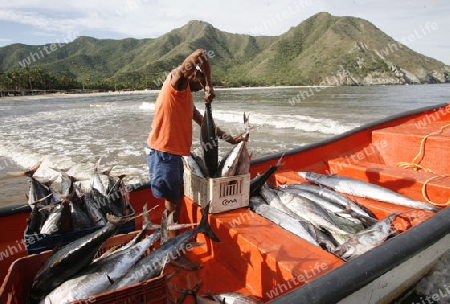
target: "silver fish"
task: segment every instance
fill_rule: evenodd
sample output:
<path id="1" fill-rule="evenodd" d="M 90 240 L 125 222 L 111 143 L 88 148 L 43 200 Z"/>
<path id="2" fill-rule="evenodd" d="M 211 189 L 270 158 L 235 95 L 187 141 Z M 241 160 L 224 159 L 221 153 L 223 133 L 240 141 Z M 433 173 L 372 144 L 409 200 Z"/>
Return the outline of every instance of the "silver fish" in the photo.
<path id="1" fill-rule="evenodd" d="M 108 290 L 113 290 L 141 282 L 154 277 L 160 274 L 165 264 L 171 260 L 176 259 L 180 253 L 184 250 L 188 241 L 199 233 L 202 233 L 206 235 L 215 242 L 219 242 L 219 240 L 212 230 L 208 222 L 209 204 L 204 207 L 202 217 L 199 225 L 193 229 L 180 234 L 173 238 L 171 238 L 138 262 L 127 272 L 127 275 L 120 280 L 115 282 Z M 161 230 L 166 230 L 162 226 Z"/>
<path id="2" fill-rule="evenodd" d="M 71 210 L 70 201 L 64 200 L 53 209 L 44 223 L 40 231 L 41 234 L 57 234 L 66 233 L 72 230 Z"/>
<path id="3" fill-rule="evenodd" d="M 281 160 L 283 156 L 282 155 L 276 164 L 269 167 L 264 173 L 257 176 L 253 178 L 250 182 L 250 197 L 257 195 L 260 193 L 262 187 L 273 173 L 277 171 L 278 169 L 282 164 Z"/>
<path id="4" fill-rule="evenodd" d="M 320 174 L 312 172 L 298 172 L 299 175 L 311 182 L 325 186 L 339 192 L 356 196 L 363 197 L 411 208 L 421 209 L 429 211 L 438 212 L 438 208 L 430 204 L 412 199 L 381 186 L 352 178 L 341 176 Z"/>
<path id="5" fill-rule="evenodd" d="M 176 291 L 182 294 L 182 298 L 178 299 L 177 303 L 183 303 L 187 295 L 193 296 L 195 300 L 195 303 L 200 304 L 220 303 L 225 304 L 263 304 L 264 302 L 260 299 L 258 297 L 237 292 L 226 292 L 218 294 L 210 294 L 198 295 L 197 292 L 202 282 L 202 280 L 191 289 L 185 290 L 179 290 L 175 288 Z"/>
<path id="6" fill-rule="evenodd" d="M 233 176 L 235 175 L 239 160 L 242 153 L 245 145 L 246 145 L 246 141 L 241 141 L 241 142 L 233 146 L 231 153 L 228 154 L 223 162 L 223 166 L 220 171 L 219 169 L 216 176 L 217 177 L 226 177 Z"/>
<path id="7" fill-rule="evenodd" d="M 304 227 L 299 220 L 294 218 L 279 210 L 267 204 L 262 197 L 258 196 L 250 197 L 250 206 L 252 210 L 263 217 L 269 220 L 290 232 L 305 240 L 314 245 L 319 246 L 319 245 L 316 241 Z"/>
<path id="8" fill-rule="evenodd" d="M 106 219 L 102 212 L 99 210 L 98 205 L 95 201 L 91 193 L 85 193 L 82 197 L 86 211 L 86 212 L 90 219 L 93 226 L 100 225 L 102 226 L 106 224 Z"/>
<path id="9" fill-rule="evenodd" d="M 381 220 L 371 227 L 361 231 L 351 237 L 348 241 L 334 249 L 334 253 L 342 258 L 343 260 L 348 261 L 364 253 L 381 244 L 391 235 L 396 231 L 391 228 L 392 221 L 400 214 L 394 213 L 385 218 Z"/>
<path id="10" fill-rule="evenodd" d="M 279 196 L 282 203 L 294 213 L 315 225 L 318 227 L 321 227 L 331 232 L 343 234 L 347 234 L 347 232 L 341 229 L 335 221 L 330 216 L 324 208 L 312 201 L 306 198 L 290 193 L 282 191 L 276 190 L 275 191 Z"/>
<path id="11" fill-rule="evenodd" d="M 105 187 L 100 176 L 99 167 L 101 159 L 101 157 L 100 157 L 94 166 L 94 173 L 92 178 L 91 187 L 94 188 L 99 191 L 102 195 L 107 196 L 107 192 Z"/>
<path id="12" fill-rule="evenodd" d="M 41 301 L 42 304 L 61 303 L 68 303 L 75 300 L 84 299 L 107 290 L 115 280 L 119 279 L 140 259 L 147 249 L 157 241 L 162 233 L 158 230 L 151 235 L 138 243 L 116 252 L 104 258 L 90 264 L 88 269 L 78 274 L 74 277 L 66 281 L 46 296 L 45 300 Z"/>
<path id="13" fill-rule="evenodd" d="M 311 192 L 331 201 L 336 204 L 348 209 L 349 208 L 353 211 L 361 215 L 366 217 L 370 217 L 376 219 L 375 214 L 367 208 L 355 202 L 346 196 L 342 194 L 328 188 L 318 185 L 309 184 L 305 183 L 298 184 L 289 184 L 279 186 L 284 189 L 285 188 L 293 188 Z"/>
<path id="14" fill-rule="evenodd" d="M 198 176 L 202 177 L 206 177 L 205 176 L 200 167 L 191 154 L 190 156 L 183 156 L 182 158 L 184 165 L 185 170 L 187 170 Z"/>
<path id="15" fill-rule="evenodd" d="M 55 288 L 81 270 L 90 264 L 98 250 L 106 240 L 117 232 L 120 226 L 132 218 L 117 218 L 108 214 L 108 222 L 100 229 L 93 232 L 70 243 L 55 252 L 55 250 L 46 262 L 37 273 L 33 281 L 29 296 L 30 303 L 37 303 Z"/>

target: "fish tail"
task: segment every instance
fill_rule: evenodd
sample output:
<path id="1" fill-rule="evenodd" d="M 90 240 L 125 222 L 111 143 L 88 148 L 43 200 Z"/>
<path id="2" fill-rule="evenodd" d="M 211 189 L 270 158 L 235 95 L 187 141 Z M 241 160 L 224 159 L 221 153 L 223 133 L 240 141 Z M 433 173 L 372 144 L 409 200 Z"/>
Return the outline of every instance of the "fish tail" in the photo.
<path id="1" fill-rule="evenodd" d="M 210 203 L 209 203 L 204 207 L 202 217 L 200 223 L 195 229 L 197 229 L 197 231 L 202 233 L 212 240 L 216 242 L 220 242 L 219 238 L 215 235 L 211 228 L 208 221 L 208 217 L 209 213 Z"/>
<path id="2" fill-rule="evenodd" d="M 40 166 L 42 162 L 43 161 L 39 161 L 36 165 L 29 169 L 23 172 L 8 172 L 9 175 L 16 176 L 24 176 L 33 177 L 34 173 L 37 171 Z"/>

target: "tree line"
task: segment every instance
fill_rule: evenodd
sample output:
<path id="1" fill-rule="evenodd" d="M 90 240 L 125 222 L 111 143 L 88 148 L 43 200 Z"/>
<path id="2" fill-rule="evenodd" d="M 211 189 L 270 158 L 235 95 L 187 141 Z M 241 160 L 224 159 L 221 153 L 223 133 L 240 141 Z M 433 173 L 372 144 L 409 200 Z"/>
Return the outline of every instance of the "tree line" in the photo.
<path id="1" fill-rule="evenodd" d="M 22 69 L 14 69 L 4 72 L 0 72 L 0 91 L 12 91 L 30 93 L 38 91 L 51 91 L 95 90 L 101 91 L 116 90 L 129 90 L 158 89 L 157 84 L 153 79 L 149 79 L 138 73 L 131 73 L 119 76 L 113 79 L 100 80 L 86 79 L 79 79 L 74 75 L 66 71 L 59 76 L 54 75 L 42 69 L 26 67 Z"/>

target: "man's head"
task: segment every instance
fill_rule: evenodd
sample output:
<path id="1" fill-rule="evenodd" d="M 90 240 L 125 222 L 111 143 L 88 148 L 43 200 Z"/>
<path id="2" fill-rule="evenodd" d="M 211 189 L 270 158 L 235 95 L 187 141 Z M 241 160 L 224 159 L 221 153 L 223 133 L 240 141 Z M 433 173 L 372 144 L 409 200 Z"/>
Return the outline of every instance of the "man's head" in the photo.
<path id="1" fill-rule="evenodd" d="M 204 89 L 206 82 L 205 77 L 203 72 L 197 69 L 194 73 L 189 76 L 189 82 L 190 90 L 193 92 L 199 91 Z"/>

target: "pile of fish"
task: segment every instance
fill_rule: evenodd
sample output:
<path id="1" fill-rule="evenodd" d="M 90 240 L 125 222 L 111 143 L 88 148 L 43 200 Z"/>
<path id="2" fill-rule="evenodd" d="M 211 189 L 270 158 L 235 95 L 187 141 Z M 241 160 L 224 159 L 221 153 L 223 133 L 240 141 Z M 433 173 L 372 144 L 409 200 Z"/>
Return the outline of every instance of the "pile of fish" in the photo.
<path id="1" fill-rule="evenodd" d="M 306 179 L 309 183 L 290 184 L 273 187 L 265 183 L 259 188 L 255 187 L 250 199 L 250 208 L 257 213 L 312 244 L 323 248 L 346 261 L 350 260 L 381 244 L 387 239 L 398 232 L 390 225 L 400 213 L 394 213 L 379 221 L 370 210 L 350 199 L 342 193 L 365 197 L 398 205 L 430 211 L 438 211 L 435 207 L 426 203 L 413 200 L 383 187 L 351 178 L 334 175 L 325 175 L 312 172 L 298 172 L 299 175 Z M 265 173 L 276 170 L 276 166 L 273 166 Z"/>
<path id="2" fill-rule="evenodd" d="M 125 245 L 117 249 L 109 251 L 94 260 L 96 253 L 103 244 L 118 231 L 119 227 L 131 218 L 120 218 L 108 214 L 106 225 L 99 230 L 76 240 L 58 250 L 55 250 L 35 276 L 28 298 L 30 303 L 68 303 L 75 300 L 86 299 L 98 294 L 139 283 L 161 275 L 166 264 L 180 255 L 186 247 L 187 243 L 199 233 L 203 233 L 215 242 L 220 241 L 209 226 L 208 219 L 209 204 L 204 209 L 200 223 L 194 228 L 186 231 L 170 239 L 166 239 L 167 230 L 182 229 L 188 225 L 167 226 L 167 219 L 164 215 L 160 226 L 145 224 L 144 228 L 135 238 Z M 149 249 L 160 239 L 162 244 L 148 253 Z M 154 230 L 153 234 L 148 234 L 147 230 Z"/>
<path id="3" fill-rule="evenodd" d="M 39 167 L 40 163 L 29 170 L 19 174 L 30 177 L 30 185 L 28 197 L 28 203 L 32 210 L 28 219 L 27 234 L 61 234 L 73 231 L 81 230 L 95 226 L 104 226 L 107 222 L 106 214 L 111 214 L 118 217 L 127 215 L 128 210 L 125 197 L 126 193 L 125 185 L 123 181 L 124 175 L 116 177 L 110 175 L 110 169 L 103 172 L 98 170 L 100 159 L 95 166 L 90 189 L 84 190 L 75 183 L 77 179 L 67 173 L 68 170 L 54 169 L 61 173 L 60 189 L 57 192 L 52 186 L 53 181 L 47 182 L 41 182 L 33 176 Z M 106 180 L 106 184 L 101 180 Z"/>
<path id="4" fill-rule="evenodd" d="M 240 135 L 244 140 L 235 145 L 218 162 L 218 143 L 215 124 L 212 117 L 211 104 L 206 104 L 205 112 L 201 127 L 201 143 L 203 150 L 203 158 L 191 152 L 191 156 L 183 156 L 184 167 L 196 175 L 204 178 L 208 177 L 212 178 L 227 177 L 245 174 L 249 172 L 251 156 L 248 151 L 247 146 L 249 135 L 251 129 L 249 123 L 249 116 L 244 114 L 244 122 L 245 128 L 244 132 Z"/>

